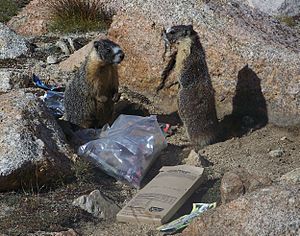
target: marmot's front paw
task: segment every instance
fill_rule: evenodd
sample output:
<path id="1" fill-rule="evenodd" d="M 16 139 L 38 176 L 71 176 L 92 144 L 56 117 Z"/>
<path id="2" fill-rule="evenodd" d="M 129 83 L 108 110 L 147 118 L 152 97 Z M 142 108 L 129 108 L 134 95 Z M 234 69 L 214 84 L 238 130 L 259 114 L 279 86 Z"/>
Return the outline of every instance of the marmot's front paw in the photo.
<path id="1" fill-rule="evenodd" d="M 122 93 L 115 93 L 112 98 L 113 103 L 114 102 L 118 102 L 120 98 L 121 94 Z"/>

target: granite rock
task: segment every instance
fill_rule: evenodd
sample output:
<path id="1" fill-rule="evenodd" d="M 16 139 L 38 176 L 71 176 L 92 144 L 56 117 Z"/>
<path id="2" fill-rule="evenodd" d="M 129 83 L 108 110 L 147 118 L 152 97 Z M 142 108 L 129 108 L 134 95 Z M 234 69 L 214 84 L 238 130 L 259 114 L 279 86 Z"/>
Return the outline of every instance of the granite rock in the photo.
<path id="1" fill-rule="evenodd" d="M 247 194 L 235 200 L 207 212 L 192 222 L 182 234 L 188 236 L 197 236 L 216 235 L 214 236 L 229 235 L 233 236 L 242 235 L 299 235 L 300 231 L 300 198 L 298 197 L 300 193 L 299 185 L 272 185 Z"/>
<path id="2" fill-rule="evenodd" d="M 23 90 L 18 90 L 4 94 L 0 96 L 0 167 L 0 191 L 22 188 L 29 188 L 55 183 L 62 180 L 71 174 L 71 168 L 73 156 L 66 143 L 64 135 L 57 122 L 45 105 L 37 96 L 30 92 Z"/>

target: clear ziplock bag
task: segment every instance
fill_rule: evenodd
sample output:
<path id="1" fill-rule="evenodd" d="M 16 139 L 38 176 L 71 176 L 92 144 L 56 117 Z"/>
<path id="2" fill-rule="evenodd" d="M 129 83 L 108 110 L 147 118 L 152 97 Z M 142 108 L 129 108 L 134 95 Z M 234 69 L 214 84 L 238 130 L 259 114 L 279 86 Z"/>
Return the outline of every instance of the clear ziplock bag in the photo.
<path id="1" fill-rule="evenodd" d="M 119 180 L 127 182 L 135 187 L 139 187 L 142 179 L 153 162 L 159 154 L 167 145 L 164 135 L 162 132 L 155 116 L 151 116 L 145 117 L 129 115 L 120 115 L 111 127 L 107 126 L 106 130 L 102 130 L 98 139 L 91 141 L 79 147 L 78 153 L 79 155 L 87 158 L 99 167 L 109 175 Z"/>

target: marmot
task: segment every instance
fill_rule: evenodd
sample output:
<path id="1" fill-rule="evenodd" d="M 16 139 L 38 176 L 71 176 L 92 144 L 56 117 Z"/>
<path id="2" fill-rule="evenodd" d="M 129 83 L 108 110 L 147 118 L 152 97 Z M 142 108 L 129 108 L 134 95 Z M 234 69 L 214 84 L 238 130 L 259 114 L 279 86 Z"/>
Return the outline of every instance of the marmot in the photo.
<path id="1" fill-rule="evenodd" d="M 65 109 L 65 119 L 82 128 L 98 128 L 111 121 L 113 112 L 114 103 L 119 99 L 118 86 L 119 84 L 117 66 L 124 58 L 124 54 L 119 45 L 107 39 L 103 39 L 94 42 L 93 46 L 85 62 L 80 68 L 74 79 L 70 81 L 66 88 L 64 101 Z"/>
<path id="2" fill-rule="evenodd" d="M 166 30 L 163 34 L 165 42 L 168 46 L 177 49 L 174 54 L 175 60 L 171 58 L 171 60 L 167 68 L 170 70 L 172 63 L 180 86 L 178 94 L 178 109 L 180 117 L 183 122 L 187 132 L 188 137 L 193 144 L 198 148 L 202 148 L 204 146 L 215 142 L 218 135 L 218 122 L 215 105 L 214 90 L 211 83 L 205 59 L 205 54 L 201 44 L 197 33 L 193 29 L 192 25 L 177 25 Z"/>

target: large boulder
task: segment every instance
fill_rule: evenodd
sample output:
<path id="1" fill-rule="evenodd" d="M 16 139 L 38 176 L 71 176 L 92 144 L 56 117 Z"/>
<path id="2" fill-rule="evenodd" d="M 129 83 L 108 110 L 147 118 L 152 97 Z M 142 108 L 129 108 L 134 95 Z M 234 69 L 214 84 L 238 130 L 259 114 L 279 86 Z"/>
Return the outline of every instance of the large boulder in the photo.
<path id="1" fill-rule="evenodd" d="M 24 54 L 27 54 L 29 50 L 29 44 L 23 37 L 18 35 L 12 30 L 2 23 L 0 21 L 0 59 L 13 59 L 20 56 Z"/>
<path id="2" fill-rule="evenodd" d="M 32 0 L 27 4 L 17 16 L 12 17 L 12 19 L 7 23 L 9 27 L 13 29 L 19 34 L 27 36 L 38 36 L 43 34 L 47 32 L 48 30 L 49 23 L 50 17 L 50 13 L 47 4 L 50 2 L 46 0 Z"/>
<path id="3" fill-rule="evenodd" d="M 300 15 L 300 1 L 298 0 L 247 0 L 243 2 L 245 2 L 251 6 L 264 12 L 271 15 L 286 16 L 293 16 Z"/>
<path id="4" fill-rule="evenodd" d="M 231 202 L 216 208 L 215 210 L 210 210 L 192 222 L 192 224 L 184 231 L 182 235 L 191 236 L 198 236 L 215 235 L 213 236 L 229 235 L 233 236 L 238 235 L 299 235 L 300 231 L 300 197 L 299 199 L 300 191 L 299 185 L 280 186 L 271 186 L 245 195 Z"/>
<path id="5" fill-rule="evenodd" d="M 194 28 L 198 33 L 206 53 L 206 58 L 210 74 L 215 91 L 217 110 L 220 118 L 232 112 L 241 112 L 245 115 L 256 116 L 258 112 L 262 114 L 267 114 L 269 121 L 279 125 L 293 125 L 300 124 L 299 106 L 300 102 L 300 75 L 299 71 L 300 57 L 300 37 L 297 32 L 281 24 L 267 15 L 241 3 L 229 0 L 224 5 L 218 1 L 201 1 L 189 0 L 185 1 L 157 0 L 152 1 L 128 0 L 118 4 L 112 1 L 110 6 L 115 6 L 120 12 L 115 16 L 109 32 L 109 37 L 121 45 L 125 52 L 126 56 L 120 67 L 120 80 L 121 84 L 127 85 L 132 89 L 150 97 L 156 94 L 156 89 L 161 80 L 161 74 L 167 63 L 164 59 L 164 44 L 161 36 L 162 28 L 177 24 L 193 24 Z M 174 74 L 171 74 L 167 81 L 165 88 L 154 97 L 154 103 L 169 112 L 176 110 L 177 85 L 173 85 L 175 81 Z"/>
<path id="6" fill-rule="evenodd" d="M 52 182 L 60 181 L 71 173 L 71 154 L 64 140 L 64 135 L 57 123 L 55 119 L 50 113 L 41 100 L 33 94 L 22 90 L 19 90 L 0 95 L 0 191 L 19 188 L 20 187 L 37 187 L 37 185 L 43 185 Z"/>

